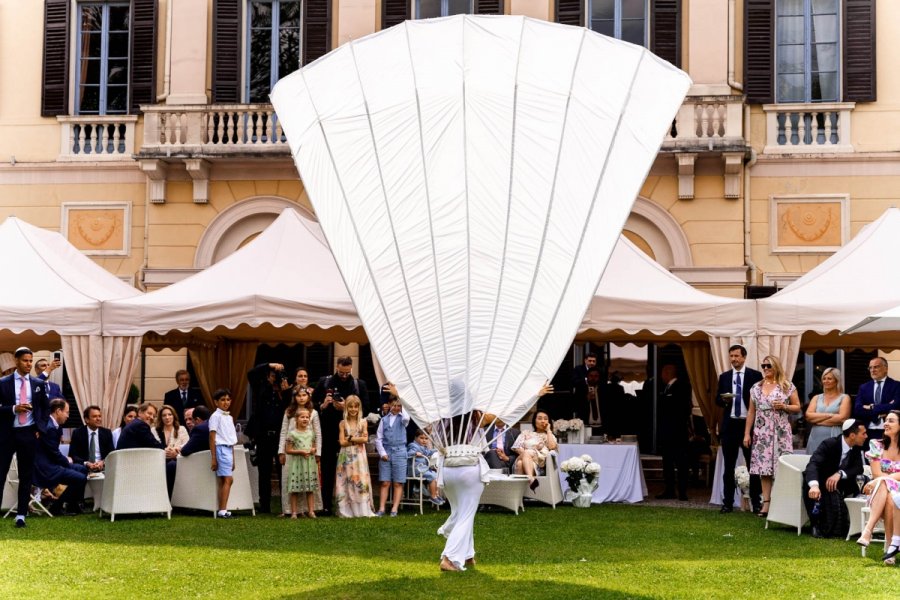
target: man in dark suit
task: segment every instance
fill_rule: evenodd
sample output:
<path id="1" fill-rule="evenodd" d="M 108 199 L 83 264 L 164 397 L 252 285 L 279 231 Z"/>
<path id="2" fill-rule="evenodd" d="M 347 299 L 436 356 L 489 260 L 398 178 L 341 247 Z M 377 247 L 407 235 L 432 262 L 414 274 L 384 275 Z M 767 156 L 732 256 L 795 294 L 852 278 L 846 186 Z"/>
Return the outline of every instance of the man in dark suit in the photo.
<path id="1" fill-rule="evenodd" d="M 750 388 L 763 379 L 760 372 L 745 366 L 747 351 L 742 345 L 732 345 L 729 349 L 729 358 L 732 368 L 719 376 L 718 386 L 715 403 L 724 408 L 723 415 L 719 430 L 719 437 L 723 455 L 723 491 L 724 495 L 721 513 L 732 513 L 736 485 L 734 472 L 739 450 L 744 454 L 745 464 L 749 470 L 750 462 L 750 449 L 743 446 L 743 442 L 746 418 L 750 403 Z M 761 509 L 761 483 L 757 474 L 750 477 L 750 494 L 752 507 L 755 514 Z M 723 396 L 730 393 L 732 397 Z"/>
<path id="2" fill-rule="evenodd" d="M 659 434 L 658 440 L 663 463 L 663 472 L 665 483 L 665 491 L 655 497 L 659 499 L 676 499 L 676 467 L 677 477 L 678 500 L 688 501 L 687 489 L 689 474 L 688 448 L 692 430 L 691 422 L 692 412 L 692 389 L 686 379 L 679 378 L 675 364 L 664 364 L 660 372 L 660 380 L 666 384 L 660 391 L 657 407 L 658 417 L 657 421 Z"/>
<path id="3" fill-rule="evenodd" d="M 56 382 L 49 381 L 49 377 L 53 370 L 60 367 L 60 359 L 55 359 L 52 363 L 44 358 L 40 358 L 35 363 L 35 376 L 48 383 L 48 396 L 50 399 L 59 398 L 64 398 L 60 387 Z"/>
<path id="4" fill-rule="evenodd" d="M 69 405 L 64 399 L 52 399 L 49 404 L 50 417 L 44 432 L 40 435 L 38 447 L 35 458 L 33 481 L 37 486 L 51 490 L 61 484 L 67 486 L 50 508 L 52 514 L 80 514 L 87 478 L 87 468 L 82 465 L 73 464 L 71 460 L 60 453 L 61 427 L 69 418 Z"/>
<path id="5" fill-rule="evenodd" d="M 255 446 L 255 452 L 259 486 L 259 512 L 266 514 L 271 513 L 271 481 L 275 459 L 277 455 L 282 421 L 286 407 L 282 393 L 291 387 L 284 373 L 284 366 L 279 363 L 263 363 L 256 366 L 248 372 L 248 379 L 252 392 L 252 412 L 245 432 Z M 323 451 L 322 474 L 325 482 L 325 464 Z M 274 470 L 280 480 L 281 468 Z M 324 421 L 321 421 L 323 437 L 325 433 Z M 336 453 L 333 465 L 336 469 Z M 325 496 L 324 485 L 322 491 Z"/>
<path id="6" fill-rule="evenodd" d="M 201 405 L 205 405 L 200 389 L 190 387 L 191 379 L 187 371 L 182 369 L 177 371 L 175 377 L 178 387 L 167 392 L 164 396 L 164 404 L 173 407 L 179 419 L 179 423 L 184 424 L 184 409 L 191 408 Z"/>
<path id="7" fill-rule="evenodd" d="M 112 432 L 108 429 L 101 426 L 102 420 L 102 412 L 98 406 L 93 405 L 86 408 L 83 412 L 84 426 L 78 428 L 73 431 L 69 448 L 69 457 L 74 464 L 82 465 L 90 472 L 103 472 L 107 455 L 114 450 Z"/>
<path id="8" fill-rule="evenodd" d="M 194 453 L 210 450 L 209 441 L 209 428 L 208 421 L 210 414 L 209 409 L 204 406 L 199 406 L 193 409 L 193 415 L 194 425 L 190 433 L 189 441 L 181 448 L 181 456 L 188 456 Z"/>
<path id="9" fill-rule="evenodd" d="M 817 447 L 804 472 L 803 496 L 814 537 L 842 537 L 846 535 L 849 524 L 846 507 L 843 501 L 844 497 L 856 495 L 860 491 L 855 478 L 863 473 L 862 449 L 867 439 L 865 423 L 859 420 L 849 419 L 842 424 L 842 435 L 826 439 Z M 818 510 L 813 509 L 818 502 Z"/>
<path id="10" fill-rule="evenodd" d="M 45 381 L 29 375 L 32 369 L 33 357 L 32 351 L 24 346 L 15 351 L 14 356 L 16 367 L 14 372 L 0 379 L 0 482 L 5 482 L 14 453 L 16 455 L 19 481 L 17 515 L 15 521 L 15 527 L 25 527 L 25 517 L 28 511 L 35 454 L 37 449 L 38 435 L 46 429 L 49 416 L 49 400 Z"/>
<path id="11" fill-rule="evenodd" d="M 597 367 L 598 358 L 596 353 L 590 352 L 583 357 L 583 365 L 579 365 L 574 367 L 571 378 L 571 387 L 574 394 L 577 388 L 586 384 L 587 374 L 589 370 Z"/>
<path id="12" fill-rule="evenodd" d="M 853 417 L 867 423 L 867 436 L 872 439 L 881 439 L 884 434 L 884 423 L 883 418 L 890 410 L 900 410 L 900 383 L 888 376 L 888 362 L 882 357 L 875 357 L 869 362 L 868 369 L 871 380 L 860 386 L 854 402 Z"/>
<path id="13" fill-rule="evenodd" d="M 158 440 L 153 434 L 151 428 L 156 419 L 157 410 L 155 405 L 149 402 L 145 402 L 138 407 L 138 416 L 134 419 L 121 431 L 116 450 L 140 448 L 147 448 L 164 450 L 166 459 L 166 475 L 168 492 L 170 499 L 173 490 L 176 470 L 177 451 L 173 448 L 167 449 L 164 441 Z"/>
<path id="14" fill-rule="evenodd" d="M 511 474 L 513 465 L 517 454 L 512 451 L 512 446 L 520 433 L 516 428 L 510 427 L 498 419 L 493 426 L 489 427 L 486 434 L 486 438 L 489 442 L 489 448 L 484 454 L 485 459 L 489 466 L 494 469 L 500 469 L 507 468 Z"/>

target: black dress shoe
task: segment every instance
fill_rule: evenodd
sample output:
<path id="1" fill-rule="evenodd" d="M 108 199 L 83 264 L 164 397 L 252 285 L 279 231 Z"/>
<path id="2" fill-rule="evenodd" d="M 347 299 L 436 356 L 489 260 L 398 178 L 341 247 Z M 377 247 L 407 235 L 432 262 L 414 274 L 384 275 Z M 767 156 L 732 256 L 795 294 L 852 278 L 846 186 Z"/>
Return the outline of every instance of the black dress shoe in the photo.
<path id="1" fill-rule="evenodd" d="M 733 508 L 732 506 L 727 506 L 723 505 L 720 510 L 720 514 L 725 514 L 732 513 L 734 509 Z"/>
<path id="2" fill-rule="evenodd" d="M 673 493 L 664 492 L 655 496 L 656 499 L 664 500 L 667 499 L 676 499 L 676 495 Z"/>
<path id="3" fill-rule="evenodd" d="M 886 561 L 896 556 L 900 551 L 900 547 L 891 545 L 882 557 L 882 561 Z"/>
<path id="4" fill-rule="evenodd" d="M 825 537 L 818 528 L 818 527 L 813 526 L 812 529 L 812 537 L 817 538 L 823 538 Z"/>
<path id="5" fill-rule="evenodd" d="M 26 523 L 24 519 L 16 519 L 15 522 L 15 527 L 18 528 L 24 528 L 26 527 Z"/>

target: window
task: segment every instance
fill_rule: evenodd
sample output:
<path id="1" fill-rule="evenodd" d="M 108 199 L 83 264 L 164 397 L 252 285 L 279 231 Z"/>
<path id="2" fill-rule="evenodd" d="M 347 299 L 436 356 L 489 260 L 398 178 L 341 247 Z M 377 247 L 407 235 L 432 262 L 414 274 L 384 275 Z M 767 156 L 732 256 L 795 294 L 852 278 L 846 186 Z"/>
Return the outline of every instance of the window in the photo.
<path id="1" fill-rule="evenodd" d="M 416 0 L 416 18 L 421 19 L 439 17 L 443 17 L 460 14 L 469 14 L 473 13 L 472 3 L 471 0 Z"/>
<path id="2" fill-rule="evenodd" d="M 301 60 L 301 47 L 302 5 L 300 0 L 249 0 L 248 5 L 248 45 L 246 87 L 245 91 L 248 103 L 268 103 L 270 91 L 279 79 L 299 69 Z"/>
<path id="3" fill-rule="evenodd" d="M 840 97 L 839 66 L 840 56 L 839 50 L 840 20 L 838 0 L 778 0 L 776 14 L 776 102 L 783 103 L 837 102 Z"/>
<path id="4" fill-rule="evenodd" d="M 642 46 L 646 46 L 647 0 L 588 0 L 588 10 L 589 28 L 596 32 Z"/>
<path id="5" fill-rule="evenodd" d="M 78 36 L 76 68 L 76 93 L 75 114 L 89 115 L 124 114 L 128 112 L 129 102 L 129 82 L 130 10 L 129 3 L 94 3 L 78 3 Z"/>

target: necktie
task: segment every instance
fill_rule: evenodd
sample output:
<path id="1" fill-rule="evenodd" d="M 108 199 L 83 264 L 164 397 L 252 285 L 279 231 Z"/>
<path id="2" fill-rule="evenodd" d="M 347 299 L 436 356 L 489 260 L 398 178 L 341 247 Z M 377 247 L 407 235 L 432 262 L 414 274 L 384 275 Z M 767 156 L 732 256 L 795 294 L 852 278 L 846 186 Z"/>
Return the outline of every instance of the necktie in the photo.
<path id="1" fill-rule="evenodd" d="M 881 404 L 882 388 L 882 381 L 876 382 L 876 386 L 874 400 L 876 404 Z"/>
<path id="2" fill-rule="evenodd" d="M 187 401 L 187 391 L 183 389 L 181 394 L 182 396 L 182 401 L 183 405 L 186 405 Z"/>
<path id="3" fill-rule="evenodd" d="M 19 404 L 28 404 L 28 395 L 27 397 L 28 390 L 27 388 L 28 384 L 28 380 L 23 377 L 19 379 L 21 383 L 20 387 L 19 400 Z M 18 423 L 21 425 L 25 425 L 27 422 L 27 413 L 24 411 L 18 413 Z"/>
<path id="4" fill-rule="evenodd" d="M 735 406 L 735 417 L 737 418 L 741 417 L 742 411 L 742 405 L 743 401 L 742 396 L 742 392 L 741 373 L 737 371 L 735 382 L 735 396 L 734 400 Z"/>
<path id="5" fill-rule="evenodd" d="M 90 436 L 89 447 L 88 453 L 90 462 L 96 462 L 96 432 L 92 431 Z"/>

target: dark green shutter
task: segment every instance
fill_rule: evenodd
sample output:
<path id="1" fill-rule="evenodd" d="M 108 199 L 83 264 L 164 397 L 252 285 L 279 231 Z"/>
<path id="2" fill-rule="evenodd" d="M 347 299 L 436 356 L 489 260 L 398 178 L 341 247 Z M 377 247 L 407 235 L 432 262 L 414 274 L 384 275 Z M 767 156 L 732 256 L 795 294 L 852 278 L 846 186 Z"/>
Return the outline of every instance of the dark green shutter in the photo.
<path id="1" fill-rule="evenodd" d="M 681 49 L 681 0 L 653 0 L 651 8 L 651 22 L 650 49 L 653 53 L 676 66 L 680 67 Z"/>
<path id="2" fill-rule="evenodd" d="M 139 112 L 140 105 L 149 105 L 155 102 L 156 84 L 155 80 L 157 28 L 157 0 L 131 0 L 131 49 L 130 72 L 130 112 L 134 114 Z"/>
<path id="3" fill-rule="evenodd" d="M 303 46 L 302 63 L 307 64 L 326 54 L 330 49 L 331 27 L 331 0 L 304 0 Z"/>
<path id="4" fill-rule="evenodd" d="M 556 9 L 555 19 L 558 23 L 570 25 L 581 26 L 585 26 L 584 5 L 583 0 L 557 0 L 555 9 Z"/>
<path id="5" fill-rule="evenodd" d="M 382 11 L 381 28 L 385 29 L 403 22 L 411 18 L 411 0 L 382 0 Z"/>
<path id="6" fill-rule="evenodd" d="M 213 73 L 212 90 L 212 102 L 222 104 L 235 104 L 241 101 L 240 79 L 241 71 L 240 47 L 241 41 L 241 0 L 213 0 L 213 44 L 212 69 Z"/>
<path id="7" fill-rule="evenodd" d="M 863 102 L 871 102 L 876 100 L 876 89 L 875 0 L 844 0 L 843 57 L 844 101 Z"/>
<path id="8" fill-rule="evenodd" d="M 504 9 L 503 0 L 474 0 L 474 10 L 475 14 L 483 14 L 500 15 L 504 14 Z"/>
<path id="9" fill-rule="evenodd" d="M 68 86 L 69 40 L 68 36 L 69 26 L 69 0 L 45 0 L 42 81 L 41 116 L 54 116 L 68 114 Z"/>
<path id="10" fill-rule="evenodd" d="M 772 103 L 774 99 L 774 45 L 775 41 L 774 12 L 774 0 L 745 0 L 744 37 L 744 68 L 745 90 L 748 103 L 759 104 Z"/>

